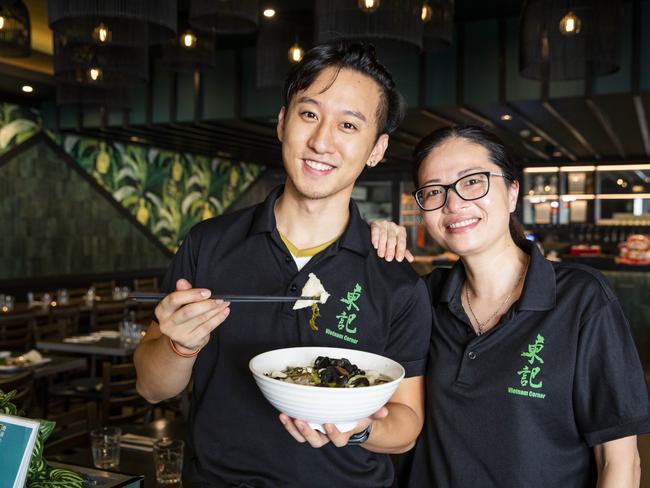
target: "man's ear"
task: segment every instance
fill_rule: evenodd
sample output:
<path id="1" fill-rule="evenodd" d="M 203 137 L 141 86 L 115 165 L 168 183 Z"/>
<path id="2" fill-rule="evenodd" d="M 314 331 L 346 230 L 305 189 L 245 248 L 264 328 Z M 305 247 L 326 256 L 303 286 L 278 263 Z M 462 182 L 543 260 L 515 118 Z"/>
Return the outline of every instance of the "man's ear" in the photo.
<path id="1" fill-rule="evenodd" d="M 285 106 L 282 106 L 278 114 L 278 120 L 276 129 L 277 131 L 277 136 L 279 141 L 282 142 L 284 129 Z"/>
<path id="2" fill-rule="evenodd" d="M 369 167 L 373 167 L 377 165 L 383 158 L 388 146 L 389 137 L 388 134 L 381 134 L 377 140 L 366 164 Z"/>

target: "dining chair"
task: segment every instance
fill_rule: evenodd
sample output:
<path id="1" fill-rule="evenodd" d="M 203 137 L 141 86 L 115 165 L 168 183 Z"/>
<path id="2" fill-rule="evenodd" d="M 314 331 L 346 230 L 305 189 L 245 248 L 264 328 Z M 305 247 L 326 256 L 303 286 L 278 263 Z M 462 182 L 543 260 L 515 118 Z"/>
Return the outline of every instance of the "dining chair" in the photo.
<path id="1" fill-rule="evenodd" d="M 87 288 L 74 288 L 72 289 L 68 289 L 68 298 L 70 304 L 79 305 L 85 303 L 86 297 L 88 290 Z"/>
<path id="2" fill-rule="evenodd" d="M 66 337 L 74 335 L 78 333 L 79 325 L 80 310 L 78 305 L 71 304 L 69 305 L 59 305 L 50 308 L 45 322 L 39 322 L 35 324 L 34 331 L 34 335 L 37 341 L 56 340 L 64 339 Z"/>
<path id="3" fill-rule="evenodd" d="M 144 278 L 134 279 L 134 290 L 142 292 L 158 292 L 159 288 L 158 277 L 151 277 L 149 278 Z"/>
<path id="4" fill-rule="evenodd" d="M 93 282 L 92 286 L 94 287 L 95 291 L 95 295 L 100 297 L 103 299 L 111 298 L 113 294 L 113 291 L 116 285 L 116 280 L 111 280 L 109 281 L 97 282 Z"/>
<path id="5" fill-rule="evenodd" d="M 56 454 L 71 450 L 75 448 L 90 448 L 89 436 L 90 430 L 95 427 L 97 420 L 97 408 L 96 403 L 91 401 L 82 404 L 69 410 L 65 410 L 48 415 L 47 419 L 55 421 L 56 425 L 51 435 L 48 439 L 44 447 L 44 454 L 49 455 Z"/>
<path id="6" fill-rule="evenodd" d="M 16 351 L 21 353 L 29 350 L 33 345 L 33 328 L 34 318 L 31 312 L 19 312 L 13 311 L 11 312 L 0 312 L 0 350 Z"/>
<path id="7" fill-rule="evenodd" d="M 148 327 L 151 322 L 155 317 L 154 313 L 157 303 L 153 302 L 140 302 L 132 306 L 133 317 L 136 323 L 140 324 L 145 327 Z"/>
<path id="8" fill-rule="evenodd" d="M 70 303 L 72 304 L 60 305 L 50 308 L 49 318 L 51 323 L 58 323 L 63 331 L 65 336 L 69 336 L 77 334 L 78 332 L 80 320 L 80 305 L 76 303 Z"/>
<path id="9" fill-rule="evenodd" d="M 30 412 L 35 405 L 34 388 L 33 389 L 34 379 L 34 372 L 31 368 L 24 371 L 11 375 L 5 376 L 0 376 L 0 390 L 6 393 L 16 390 L 17 392 L 11 401 L 18 409 L 19 411 Z"/>
<path id="10" fill-rule="evenodd" d="M 119 330 L 120 322 L 127 316 L 128 310 L 128 305 L 126 300 L 122 300 L 102 299 L 104 300 L 94 301 L 91 321 L 93 330 Z"/>
<path id="11" fill-rule="evenodd" d="M 101 425 L 110 425 L 124 423 L 132 423 L 138 420 L 146 422 L 150 421 L 153 409 L 152 405 L 139 395 L 136 389 L 136 371 L 133 363 L 115 364 L 105 361 L 102 366 L 102 380 L 100 414 Z"/>

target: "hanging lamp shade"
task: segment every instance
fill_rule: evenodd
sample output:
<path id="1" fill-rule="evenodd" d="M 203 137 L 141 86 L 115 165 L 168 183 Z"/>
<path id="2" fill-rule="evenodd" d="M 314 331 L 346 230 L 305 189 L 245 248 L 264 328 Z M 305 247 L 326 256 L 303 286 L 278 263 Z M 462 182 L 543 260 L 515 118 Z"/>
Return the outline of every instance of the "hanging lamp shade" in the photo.
<path id="1" fill-rule="evenodd" d="M 25 57 L 31 55 L 31 27 L 29 14 L 25 4 L 21 1 L 11 1 L 5 0 L 0 2 L 0 56 L 11 57 Z"/>
<path id="2" fill-rule="evenodd" d="M 66 37 L 54 34 L 54 73 L 57 80 L 67 83 L 86 83 L 100 85 L 119 85 L 130 84 L 147 81 L 149 77 L 148 46 L 124 46 L 87 44 L 71 40 Z"/>
<path id="3" fill-rule="evenodd" d="M 132 91 L 130 86 L 111 86 L 95 85 L 72 83 L 58 83 L 56 91 L 56 103 L 59 105 L 73 105 L 81 107 L 96 107 L 101 106 L 110 107 L 113 109 L 130 109 L 132 106 Z"/>
<path id="4" fill-rule="evenodd" d="M 316 0 L 315 7 L 316 29 L 316 42 L 320 43 L 333 39 L 343 39 L 364 41 L 376 44 L 388 41 L 421 49 L 422 41 L 423 23 L 421 19 L 422 7 L 422 0 L 382 0 L 377 7 L 371 10 L 365 11 L 359 7 L 358 2 L 347 0 Z"/>
<path id="5" fill-rule="evenodd" d="M 184 2 L 183 7 L 179 13 L 179 33 L 175 38 L 162 44 L 160 62 L 175 72 L 192 72 L 196 69 L 201 69 L 207 67 L 214 67 L 216 64 L 216 36 L 214 32 L 196 30 L 189 25 L 188 16 L 189 14 L 187 6 Z"/>
<path id="6" fill-rule="evenodd" d="M 423 4 L 421 18 L 423 24 L 423 45 L 422 47 L 424 51 L 433 51 L 437 49 L 447 47 L 451 45 L 453 41 L 454 27 L 454 0 L 426 0 Z"/>
<path id="7" fill-rule="evenodd" d="M 295 12 L 290 15 L 284 14 L 273 19 L 262 22 L 258 33 L 256 54 L 256 87 L 261 88 L 282 87 L 291 64 L 288 52 L 293 45 L 297 44 L 305 51 L 312 46 L 313 18 L 309 12 Z"/>
<path id="8" fill-rule="evenodd" d="M 201 30 L 212 31 L 218 34 L 239 34 L 255 32 L 258 28 L 259 22 L 259 7 L 258 0 L 190 0 L 189 20 L 192 27 Z"/>
<path id="9" fill-rule="evenodd" d="M 162 42 L 175 36 L 177 29 L 177 0 L 48 0 L 49 27 L 56 33 L 81 42 L 114 45 L 141 45 Z"/>
<path id="10" fill-rule="evenodd" d="M 527 0 L 523 7 L 520 22 L 519 57 L 519 69 L 522 76 L 532 79 L 554 81 L 584 79 L 588 73 L 597 76 L 616 72 L 620 67 L 621 38 L 622 30 L 622 2 L 618 0 Z"/>
<path id="11" fill-rule="evenodd" d="M 189 29 L 181 29 L 179 34 L 175 40 L 168 41 L 161 46 L 161 54 L 160 61 L 173 71 L 182 72 L 216 66 L 216 37 L 214 33 L 203 31 L 196 31 Z"/>

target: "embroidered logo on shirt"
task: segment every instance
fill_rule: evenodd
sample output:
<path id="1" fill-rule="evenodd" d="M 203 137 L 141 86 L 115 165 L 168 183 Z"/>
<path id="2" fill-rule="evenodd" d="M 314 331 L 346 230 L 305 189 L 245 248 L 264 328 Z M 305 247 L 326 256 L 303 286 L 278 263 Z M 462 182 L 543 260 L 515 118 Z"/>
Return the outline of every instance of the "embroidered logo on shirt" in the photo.
<path id="1" fill-rule="evenodd" d="M 540 334 L 538 334 L 534 343 L 529 344 L 527 351 L 521 352 L 521 357 L 526 358 L 524 365 L 517 373 L 519 377 L 519 384 L 517 388 L 511 387 L 507 387 L 507 392 L 511 394 L 536 398 L 544 399 L 546 395 L 541 391 L 543 384 L 541 377 L 542 369 L 541 365 L 543 365 L 544 361 L 540 354 L 545 346 L 545 338 Z"/>
<path id="2" fill-rule="evenodd" d="M 354 344 L 358 344 L 358 339 L 354 336 L 357 332 L 357 327 L 353 325 L 357 317 L 357 313 L 361 311 L 356 303 L 360 297 L 362 292 L 362 288 L 360 284 L 356 283 L 352 291 L 347 292 L 345 297 L 338 300 L 346 305 L 343 309 L 336 317 L 338 321 L 336 331 L 326 327 L 326 334 L 347 342 Z"/>

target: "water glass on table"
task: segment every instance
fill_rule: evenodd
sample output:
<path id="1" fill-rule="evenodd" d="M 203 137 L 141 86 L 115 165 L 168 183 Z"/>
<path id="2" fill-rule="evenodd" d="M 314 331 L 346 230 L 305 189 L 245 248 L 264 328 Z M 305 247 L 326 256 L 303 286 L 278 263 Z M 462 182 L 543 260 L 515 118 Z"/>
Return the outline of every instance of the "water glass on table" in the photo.
<path id="1" fill-rule="evenodd" d="M 153 454 L 157 483 L 160 485 L 180 484 L 182 471 L 184 442 L 181 440 L 174 440 L 168 437 L 164 437 L 153 443 Z"/>
<path id="2" fill-rule="evenodd" d="M 100 427 L 90 432 L 93 461 L 95 467 L 102 469 L 111 469 L 119 466 L 120 454 L 120 443 L 121 429 L 118 427 Z"/>

